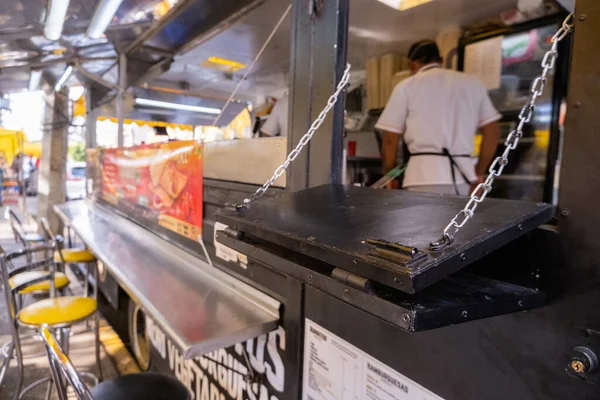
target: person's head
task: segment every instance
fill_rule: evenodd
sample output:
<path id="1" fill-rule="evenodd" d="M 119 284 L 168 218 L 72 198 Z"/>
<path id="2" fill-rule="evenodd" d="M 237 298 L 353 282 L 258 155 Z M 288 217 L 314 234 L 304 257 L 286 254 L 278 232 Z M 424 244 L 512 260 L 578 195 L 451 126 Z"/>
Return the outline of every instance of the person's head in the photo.
<path id="1" fill-rule="evenodd" d="M 409 68 L 412 74 L 414 74 L 420 70 L 424 66 L 433 63 L 442 63 L 442 58 L 437 44 L 431 40 L 422 40 L 413 44 L 410 48 L 408 54 L 409 64 Z"/>

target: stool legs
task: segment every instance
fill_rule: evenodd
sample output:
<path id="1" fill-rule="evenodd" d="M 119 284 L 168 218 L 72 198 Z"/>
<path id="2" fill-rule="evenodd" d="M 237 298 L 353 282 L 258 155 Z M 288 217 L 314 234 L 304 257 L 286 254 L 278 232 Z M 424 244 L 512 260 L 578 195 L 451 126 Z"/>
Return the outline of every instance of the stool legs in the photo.
<path id="1" fill-rule="evenodd" d="M 8 343 L 8 348 L 6 356 L 4 359 L 0 368 L 0 386 L 1 388 L 5 375 L 6 371 L 8 368 L 12 359 L 14 352 L 14 347 L 12 341 Z"/>
<path id="2" fill-rule="evenodd" d="M 95 343 L 96 361 L 98 373 L 98 380 L 101 382 L 103 379 L 103 375 L 101 363 L 100 350 L 100 316 L 99 311 L 96 311 L 95 316 Z"/>
<path id="3" fill-rule="evenodd" d="M 14 349 L 16 353 L 17 369 L 17 374 L 16 385 L 13 397 L 13 400 L 20 400 L 23 383 L 23 378 L 24 374 L 23 367 L 23 357 L 19 335 L 16 321 L 12 321 L 11 326 L 13 339 L 13 343 Z"/>

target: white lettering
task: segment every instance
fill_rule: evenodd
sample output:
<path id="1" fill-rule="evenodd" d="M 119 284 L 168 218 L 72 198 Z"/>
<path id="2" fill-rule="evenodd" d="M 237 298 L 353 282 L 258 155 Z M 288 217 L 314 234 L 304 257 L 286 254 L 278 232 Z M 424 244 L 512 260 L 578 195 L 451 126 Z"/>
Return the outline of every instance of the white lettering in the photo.
<path id="1" fill-rule="evenodd" d="M 174 371 L 175 367 L 175 354 L 178 353 L 173 344 L 169 341 L 168 340 L 168 344 L 169 352 L 168 350 L 169 367 L 171 371 Z"/>
<path id="2" fill-rule="evenodd" d="M 257 338 L 256 353 L 254 351 L 254 340 L 252 339 L 248 340 L 246 346 L 250 361 L 250 363 L 253 368 L 257 373 L 262 374 L 265 372 L 264 357 L 264 350 L 266 342 L 266 335 L 262 335 Z"/>
<path id="3" fill-rule="evenodd" d="M 194 400 L 279 400 L 277 396 L 269 393 L 271 387 L 275 391 L 283 394 L 285 383 L 285 368 L 280 351 L 285 351 L 285 331 L 281 327 L 267 335 L 262 335 L 245 343 L 238 343 L 232 348 L 218 350 L 187 361 L 175 346 L 155 323 L 148 318 L 147 327 L 148 336 L 154 348 L 168 363 L 169 368 L 183 385 L 188 388 Z M 269 385 L 254 383 L 250 385 L 246 380 L 248 372 L 246 355 L 255 374 L 264 374 Z M 265 348 L 268 356 L 265 360 Z M 236 358 L 236 354 L 241 358 Z"/>
<path id="4" fill-rule="evenodd" d="M 166 359 L 166 337 L 164 333 L 156 326 L 152 319 L 146 317 L 146 332 L 152 344 L 156 350 L 161 356 L 164 359 Z"/>
<path id="5" fill-rule="evenodd" d="M 218 400 L 222 399 L 224 400 L 224 398 L 220 393 L 217 387 L 212 383 L 210 385 L 210 400 Z"/>
<path id="6" fill-rule="evenodd" d="M 218 380 L 219 384 L 222 388 L 226 388 L 229 386 L 228 375 L 227 373 L 228 369 L 226 366 L 227 360 L 227 352 L 223 349 L 218 351 L 219 356 L 218 359 L 219 364 L 218 367 Z"/>
<path id="7" fill-rule="evenodd" d="M 285 368 L 277 347 L 277 337 L 279 337 L 280 349 L 285 350 L 285 332 L 281 326 L 277 330 L 269 333 L 269 338 L 267 346 L 267 351 L 273 363 L 274 371 L 269 364 L 265 363 L 266 375 L 268 381 L 274 389 L 280 393 L 284 391 L 285 379 Z"/>
<path id="8" fill-rule="evenodd" d="M 200 400 L 210 400 L 209 397 L 209 382 L 207 377 L 205 375 L 202 380 L 202 388 Z"/>

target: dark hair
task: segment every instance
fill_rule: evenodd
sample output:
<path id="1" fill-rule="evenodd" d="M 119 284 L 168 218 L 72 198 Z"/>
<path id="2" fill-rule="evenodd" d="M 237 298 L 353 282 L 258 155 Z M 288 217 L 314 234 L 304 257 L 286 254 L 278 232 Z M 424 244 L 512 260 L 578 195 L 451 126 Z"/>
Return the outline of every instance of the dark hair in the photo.
<path id="1" fill-rule="evenodd" d="M 442 61 L 439 49 L 437 45 L 434 41 L 430 40 L 422 40 L 415 43 L 410 47 L 408 54 L 408 58 L 412 61 L 417 61 L 426 64 Z"/>

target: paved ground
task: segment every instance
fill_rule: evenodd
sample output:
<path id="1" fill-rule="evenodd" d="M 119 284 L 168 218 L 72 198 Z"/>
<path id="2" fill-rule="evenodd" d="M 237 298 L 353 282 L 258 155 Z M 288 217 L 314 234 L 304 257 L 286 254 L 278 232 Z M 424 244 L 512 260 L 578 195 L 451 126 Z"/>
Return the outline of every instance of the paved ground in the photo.
<path id="1" fill-rule="evenodd" d="M 70 356 L 78 371 L 86 371 L 96 374 L 95 364 L 94 337 L 93 331 L 89 330 L 84 323 L 74 326 L 70 341 L 71 345 Z M 45 354 L 42 356 L 25 359 L 25 386 L 41 378 L 49 376 L 48 362 Z M 3 292 L 0 301 L 0 347 L 11 339 L 9 321 Z M 12 399 L 16 377 L 16 362 L 12 361 L 12 366 L 7 372 L 3 383 L 0 387 L 0 399 Z M 104 342 L 112 353 L 122 351 L 122 344 L 103 320 L 102 336 Z M 0 245 L 5 248 L 15 248 L 14 240 L 8 223 L 0 215 Z M 101 353 L 102 367 L 105 379 L 117 376 L 118 372 L 111 358 L 103 347 Z M 34 355 L 43 351 L 41 343 L 31 339 L 24 339 L 24 354 Z M 45 399 L 46 388 L 45 384 L 25 395 L 24 399 Z M 70 290 L 76 294 L 81 292 L 82 288 L 78 281 L 72 276 Z M 28 201 L 29 208 L 35 215 L 37 205 L 35 197 Z M 35 225 L 29 225 L 28 229 L 35 230 Z M 58 398 L 54 392 L 52 399 Z M 28 302 L 36 300 L 29 298 Z"/>

